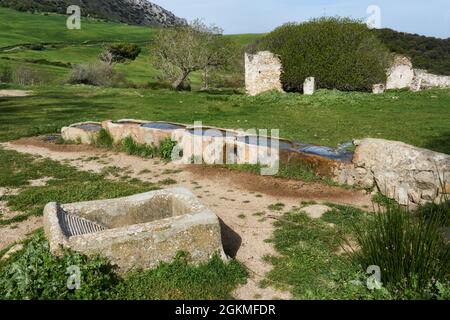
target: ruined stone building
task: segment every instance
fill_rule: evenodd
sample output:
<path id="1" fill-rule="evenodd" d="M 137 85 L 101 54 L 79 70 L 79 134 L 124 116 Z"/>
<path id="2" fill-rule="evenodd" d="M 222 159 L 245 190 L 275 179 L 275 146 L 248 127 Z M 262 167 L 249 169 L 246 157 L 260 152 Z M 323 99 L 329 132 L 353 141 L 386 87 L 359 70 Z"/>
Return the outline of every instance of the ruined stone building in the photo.
<path id="1" fill-rule="evenodd" d="M 274 54 L 268 51 L 264 51 L 254 54 L 245 53 L 245 81 L 247 93 L 251 96 L 254 96 L 267 91 L 276 91 L 283 92 L 281 80 L 282 66 L 280 59 Z"/>
<path id="2" fill-rule="evenodd" d="M 391 66 L 387 71 L 387 79 L 386 84 L 374 84 L 374 93 L 382 93 L 386 89 L 399 89 L 408 88 L 414 91 L 418 91 L 422 89 L 437 88 L 450 88 L 450 76 L 435 75 L 427 72 L 426 70 L 414 69 L 411 61 L 408 57 L 400 55 L 396 55 Z M 283 88 L 281 80 L 282 68 L 282 64 L 280 58 L 274 54 L 268 51 L 262 51 L 255 54 L 245 54 L 245 81 L 247 93 L 252 96 L 269 91 L 276 91 L 283 92 Z M 304 82 L 308 84 L 306 94 L 312 94 L 314 91 L 314 83 L 313 78 L 309 78 Z"/>

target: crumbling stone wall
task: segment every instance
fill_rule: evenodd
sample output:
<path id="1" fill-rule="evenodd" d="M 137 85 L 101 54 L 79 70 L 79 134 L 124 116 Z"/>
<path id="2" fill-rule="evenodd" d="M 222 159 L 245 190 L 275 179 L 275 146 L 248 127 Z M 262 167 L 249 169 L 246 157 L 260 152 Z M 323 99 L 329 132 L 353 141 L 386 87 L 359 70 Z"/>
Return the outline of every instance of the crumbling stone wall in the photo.
<path id="1" fill-rule="evenodd" d="M 417 81 L 419 81 L 420 85 L 420 89 L 435 88 L 446 88 L 450 87 L 450 76 L 446 76 L 436 75 L 429 73 L 425 70 L 419 69 L 414 69 L 415 76 Z"/>
<path id="2" fill-rule="evenodd" d="M 414 80 L 414 71 L 412 63 L 410 59 L 404 56 L 397 55 L 394 59 L 394 61 L 387 73 L 386 89 L 396 89 L 409 88 Z"/>
<path id="3" fill-rule="evenodd" d="M 264 92 L 276 90 L 275 91 L 283 92 L 281 80 L 282 66 L 280 59 L 274 54 L 268 51 L 262 51 L 255 54 L 245 54 L 245 81 L 247 93 L 252 96 L 254 96 Z"/>

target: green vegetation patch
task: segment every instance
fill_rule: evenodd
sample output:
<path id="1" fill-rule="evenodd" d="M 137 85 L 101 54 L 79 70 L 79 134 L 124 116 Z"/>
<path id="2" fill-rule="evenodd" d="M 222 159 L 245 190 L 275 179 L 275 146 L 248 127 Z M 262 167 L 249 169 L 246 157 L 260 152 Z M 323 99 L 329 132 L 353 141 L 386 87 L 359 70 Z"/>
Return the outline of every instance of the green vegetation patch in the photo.
<path id="1" fill-rule="evenodd" d="M 0 264 L 0 299 L 69 299 L 74 300 L 79 299 L 88 300 L 99 299 L 128 300 L 203 299 L 231 299 L 233 290 L 240 284 L 245 283 L 247 275 L 245 268 L 235 260 L 225 263 L 216 255 L 209 261 L 196 266 L 189 263 L 189 256 L 183 253 L 179 253 L 172 263 L 161 263 L 156 269 L 144 271 L 136 271 L 123 275 L 119 275 L 116 268 L 105 259 L 99 256 L 87 257 L 71 251 L 66 251 L 62 257 L 55 257 L 50 253 L 48 243 L 45 239 L 41 229 L 27 241 L 23 250 L 15 254 L 8 260 Z M 67 271 L 74 267 L 79 268 L 80 274 L 79 288 L 69 289 L 67 284 L 76 284 L 69 277 L 72 273 Z"/>
<path id="2" fill-rule="evenodd" d="M 0 186 L 7 187 L 23 188 L 19 194 L 4 196 L 2 199 L 7 201 L 7 205 L 13 210 L 24 213 L 7 220 L 0 220 L 0 226 L 24 220 L 31 215 L 41 215 L 44 207 L 48 202 L 68 203 L 113 198 L 128 196 L 134 194 L 154 190 L 159 188 L 158 184 L 145 183 L 138 180 L 127 181 L 113 181 L 106 178 L 112 172 L 108 169 L 101 173 L 95 173 L 79 171 L 75 168 L 48 159 L 40 158 L 0 149 Z M 46 186 L 33 187 L 29 186 L 29 181 L 45 177 L 51 177 Z"/>

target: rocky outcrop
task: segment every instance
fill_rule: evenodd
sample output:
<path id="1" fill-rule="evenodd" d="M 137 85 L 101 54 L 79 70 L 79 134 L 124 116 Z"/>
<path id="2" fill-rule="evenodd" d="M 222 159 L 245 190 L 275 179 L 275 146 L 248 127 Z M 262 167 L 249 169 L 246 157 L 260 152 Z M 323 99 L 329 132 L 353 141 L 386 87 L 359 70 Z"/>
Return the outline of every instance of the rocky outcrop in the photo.
<path id="1" fill-rule="evenodd" d="M 369 138 L 359 141 L 355 141 L 356 148 L 352 163 L 343 165 L 338 171 L 337 178 L 338 182 L 369 188 L 374 187 L 381 193 L 403 205 L 422 204 L 428 202 L 440 202 L 443 194 L 450 193 L 450 155 L 440 153 L 416 147 L 400 142 Z"/>
<path id="2" fill-rule="evenodd" d="M 89 16 L 136 25 L 161 26 L 170 26 L 183 25 L 187 23 L 185 19 L 179 18 L 169 11 L 147 0 L 54 0 L 28 0 L 25 4 L 23 0 L 0 0 L 0 5 L 23 11 L 31 11 L 54 12 L 65 14 L 67 9 L 70 5 L 76 5 L 80 7 L 82 16 Z"/>

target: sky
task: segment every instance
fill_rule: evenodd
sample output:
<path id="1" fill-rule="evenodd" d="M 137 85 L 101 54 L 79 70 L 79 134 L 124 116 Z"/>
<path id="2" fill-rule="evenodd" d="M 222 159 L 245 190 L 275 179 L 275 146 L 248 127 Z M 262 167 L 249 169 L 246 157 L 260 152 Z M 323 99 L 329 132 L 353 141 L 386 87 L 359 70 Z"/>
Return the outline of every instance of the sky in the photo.
<path id="1" fill-rule="evenodd" d="M 382 28 L 390 28 L 400 31 L 442 38 L 450 38 L 450 0 L 444 0 L 318 0 L 149 0 L 171 11 L 178 16 L 190 21 L 197 18 L 202 18 L 205 22 L 215 24 L 223 28 L 226 34 L 259 33 L 269 32 L 286 22 L 299 22 L 322 16 L 343 16 L 366 20 L 372 14 L 366 12 L 369 6 L 374 5 L 380 7 L 379 23 Z"/>

